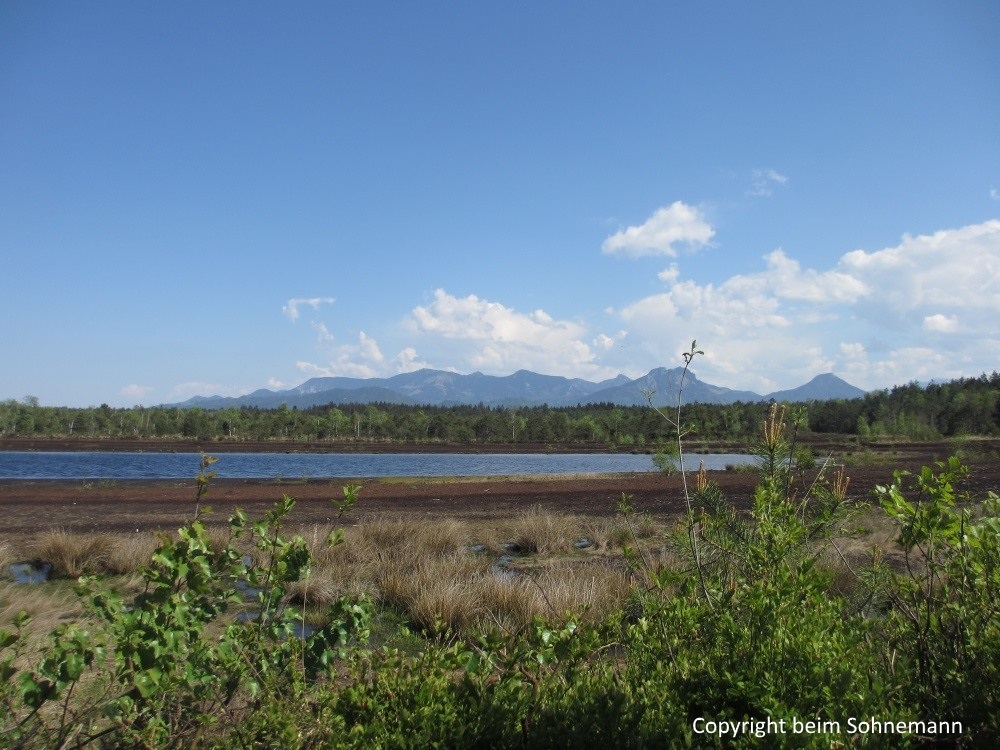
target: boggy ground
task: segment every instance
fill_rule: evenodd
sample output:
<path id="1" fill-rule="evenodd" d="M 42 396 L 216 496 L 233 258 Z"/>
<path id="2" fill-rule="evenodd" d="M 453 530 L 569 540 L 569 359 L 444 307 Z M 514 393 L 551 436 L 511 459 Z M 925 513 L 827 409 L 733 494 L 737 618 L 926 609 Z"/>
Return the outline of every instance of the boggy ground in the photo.
<path id="1" fill-rule="evenodd" d="M 486 519 L 515 515 L 539 506 L 546 511 L 601 517 L 615 515 L 616 502 L 623 492 L 633 496 L 636 510 L 662 518 L 674 516 L 683 510 L 683 478 L 651 472 L 563 477 L 520 477 L 288 480 L 213 480 L 204 502 L 214 508 L 208 522 L 222 525 L 237 506 L 257 518 L 285 493 L 299 500 L 289 521 L 302 525 L 335 522 L 337 512 L 329 500 L 342 497 L 341 487 L 349 483 L 362 485 L 361 502 L 344 523 L 351 524 L 369 517 L 386 515 L 432 519 Z M 195 484 L 192 480 L 51 481 L 0 480 L 0 535 L 7 537 L 57 528 L 75 532 L 173 530 L 192 517 L 195 506 Z M 917 470 L 954 452 L 948 444 L 931 443 L 900 446 L 879 454 L 864 452 L 843 456 L 851 480 L 849 496 L 866 500 L 876 485 L 890 483 L 893 469 Z M 1000 491 L 1000 461 L 988 456 L 966 461 L 973 468 L 963 488 L 980 498 L 989 490 Z M 717 471 L 709 473 L 736 507 L 746 507 L 757 480 L 755 473 Z M 696 471 L 698 464 L 696 453 L 686 457 L 686 467 Z"/>

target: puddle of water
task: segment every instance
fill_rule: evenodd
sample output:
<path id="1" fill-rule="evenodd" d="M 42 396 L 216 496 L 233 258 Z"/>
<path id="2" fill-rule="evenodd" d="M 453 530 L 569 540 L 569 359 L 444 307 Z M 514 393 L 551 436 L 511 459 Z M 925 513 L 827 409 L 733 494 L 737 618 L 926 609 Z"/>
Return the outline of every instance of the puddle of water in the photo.
<path id="1" fill-rule="evenodd" d="M 10 575 L 15 584 L 38 584 L 45 583 L 49 579 L 52 569 L 52 565 L 46 562 L 38 565 L 31 563 L 16 563 L 9 566 Z"/>
<path id="2" fill-rule="evenodd" d="M 515 580 L 519 577 L 519 573 L 498 563 L 494 563 L 491 567 L 491 573 L 496 577 L 501 579 L 510 581 Z"/>
<path id="3" fill-rule="evenodd" d="M 491 566 L 491 573 L 497 577 L 506 580 L 515 580 L 521 575 L 518 571 L 514 570 L 509 567 L 515 557 L 511 554 L 502 554 Z"/>
<path id="4" fill-rule="evenodd" d="M 257 599 L 262 591 L 262 589 L 258 587 L 252 586 L 244 579 L 238 579 L 234 584 L 237 592 L 245 599 Z"/>
<path id="5" fill-rule="evenodd" d="M 508 553 L 520 553 L 525 551 L 521 546 L 515 542 L 506 542 L 501 545 Z"/>
<path id="6" fill-rule="evenodd" d="M 237 592 L 246 600 L 256 600 L 262 592 L 262 588 L 251 585 L 246 579 L 241 578 L 235 581 L 235 587 Z M 242 563 L 245 567 L 249 568 L 253 566 L 253 558 L 248 554 L 242 555 Z"/>

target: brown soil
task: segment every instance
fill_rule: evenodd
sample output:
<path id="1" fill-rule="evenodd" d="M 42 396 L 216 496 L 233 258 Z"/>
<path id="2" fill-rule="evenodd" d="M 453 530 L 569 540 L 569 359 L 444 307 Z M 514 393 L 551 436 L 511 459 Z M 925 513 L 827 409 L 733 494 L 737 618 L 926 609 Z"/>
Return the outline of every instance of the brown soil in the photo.
<path id="1" fill-rule="evenodd" d="M 567 477 L 511 477 L 412 479 L 359 479 L 361 500 L 346 522 L 351 523 L 376 514 L 416 515 L 430 519 L 447 517 L 480 518 L 512 515 L 539 505 L 547 510 L 610 517 L 623 491 L 633 496 L 636 510 L 660 516 L 674 515 L 684 510 L 682 477 L 667 477 L 654 473 Z M 0 536 L 15 536 L 55 528 L 80 531 L 176 530 L 194 511 L 195 485 L 193 480 L 92 482 L 68 481 L 0 480 Z M 334 522 L 337 512 L 329 500 L 340 497 L 346 480 L 290 481 L 215 479 L 205 500 L 215 510 L 209 520 L 222 525 L 237 506 L 257 518 L 285 493 L 299 500 L 290 520 L 302 524 Z M 948 455 L 942 444 L 914 444 L 895 447 L 884 465 L 848 468 L 851 498 L 867 499 L 875 485 L 891 482 L 893 469 L 916 470 Z M 988 458 L 970 462 L 973 468 L 963 488 L 980 498 L 989 490 L 1000 491 L 1000 460 Z M 755 474 L 729 471 L 708 472 L 735 505 L 746 507 L 756 482 Z M 697 455 L 689 455 L 688 467 L 697 467 Z"/>
<path id="2" fill-rule="evenodd" d="M 115 437 L 28 438 L 0 436 L 0 451 L 75 451 L 196 453 L 202 451 L 210 454 L 239 453 L 424 453 L 606 453 L 614 449 L 603 443 L 450 443 L 434 441 L 409 442 L 343 439 L 335 441 L 299 441 L 281 440 L 261 441 L 230 439 L 215 440 L 179 439 L 131 439 Z M 864 444 L 867 449 L 899 455 L 939 455 L 949 450 L 949 442 L 871 442 Z M 857 448 L 854 436 L 846 435 L 809 433 L 796 438 L 819 454 L 840 453 Z M 689 440 L 686 447 L 689 452 L 714 453 L 740 453 L 746 450 L 745 442 L 707 441 Z M 1000 440 L 980 441 L 1000 448 Z"/>

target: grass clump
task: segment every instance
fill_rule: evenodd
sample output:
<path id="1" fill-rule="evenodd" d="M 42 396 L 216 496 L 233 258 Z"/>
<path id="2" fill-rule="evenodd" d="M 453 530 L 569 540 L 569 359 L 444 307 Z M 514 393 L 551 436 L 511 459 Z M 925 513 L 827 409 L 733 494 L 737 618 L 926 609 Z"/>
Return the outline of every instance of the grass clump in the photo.
<path id="1" fill-rule="evenodd" d="M 109 561 L 114 553 L 114 542 L 109 535 L 101 533 L 76 533 L 61 529 L 53 529 L 40 535 L 33 544 L 32 557 L 52 565 L 52 575 L 56 577 L 76 578 L 86 574 L 97 574 L 107 572 Z"/>
<path id="2" fill-rule="evenodd" d="M 576 542 L 581 538 L 584 525 L 577 516 L 549 512 L 536 505 L 532 510 L 512 520 L 508 527 L 511 543 L 521 552 L 531 554 L 547 554 L 567 552 L 573 549 Z"/>
<path id="3" fill-rule="evenodd" d="M 0 737 L 13 747 L 446 747 L 661 746 L 666 742 L 713 747 L 921 747 L 928 743 L 994 748 L 1000 740 L 1000 617 L 994 604 L 1000 596 L 1000 497 L 973 503 L 955 490 L 964 474 L 955 460 L 913 476 L 900 472 L 878 490 L 879 509 L 859 508 L 843 470 L 805 486 L 785 457 L 793 447 L 779 406 L 769 416 L 759 448 L 759 480 L 748 510 L 738 512 L 703 471 L 692 477 L 688 505 L 700 512 L 683 516 L 665 545 L 658 520 L 636 516 L 627 494 L 619 501 L 622 553 L 611 556 L 615 526 L 542 511 L 489 528 L 456 521 L 437 525 L 377 516 L 344 531 L 319 526 L 293 536 L 284 522 L 295 502 L 286 496 L 259 521 L 235 514 L 224 546 L 214 543 L 198 515 L 174 537 L 162 540 L 130 595 L 90 583 L 74 622 L 55 622 L 44 645 L 26 629 L 53 604 L 26 589 L 19 602 L 0 603 Z M 705 721 L 740 723 L 764 718 L 785 723 L 786 731 L 705 733 Z M 472 542 L 513 540 L 534 552 L 502 561 L 492 552 L 470 553 Z M 257 614 L 246 622 L 231 619 L 241 579 L 253 587 Z M 368 641 L 373 621 L 383 630 L 405 625 L 409 635 L 384 646 Z M 856 731 L 852 716 L 892 723 L 892 732 Z M 792 731 L 793 722 L 818 718 L 826 723 L 813 734 Z M 317 629 L 303 638 L 294 637 L 302 615 Z M 902 556 L 896 569 L 879 550 L 884 543 Z M 573 543 L 586 534 L 602 549 L 577 550 Z M 351 586 L 370 591 L 377 602 L 344 594 Z"/>

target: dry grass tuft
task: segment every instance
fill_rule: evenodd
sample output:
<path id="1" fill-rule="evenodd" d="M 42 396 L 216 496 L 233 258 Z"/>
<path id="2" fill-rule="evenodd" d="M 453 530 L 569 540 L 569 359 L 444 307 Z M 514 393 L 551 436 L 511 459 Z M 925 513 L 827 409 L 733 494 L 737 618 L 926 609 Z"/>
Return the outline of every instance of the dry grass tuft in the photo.
<path id="1" fill-rule="evenodd" d="M 0 579 L 7 575 L 8 568 L 12 563 L 16 562 L 12 545 L 5 541 L 0 541 Z"/>
<path id="2" fill-rule="evenodd" d="M 20 611 L 25 611 L 33 619 L 27 628 L 31 633 L 42 634 L 50 632 L 60 622 L 81 617 L 83 612 L 81 601 L 71 589 L 65 585 L 30 585 L 7 583 L 0 583 L 0 626 L 10 626 Z"/>
<path id="3" fill-rule="evenodd" d="M 509 526 L 512 541 L 522 552 L 534 554 L 548 554 L 571 551 L 575 544 L 584 534 L 585 522 L 575 515 L 548 512 L 536 505 L 532 510 L 512 520 Z"/>
<path id="4" fill-rule="evenodd" d="M 604 619 L 621 606 L 632 587 L 623 570 L 617 570 L 602 564 L 581 564 L 550 563 L 528 575 L 495 576 L 479 581 L 477 588 L 481 598 L 482 610 L 476 622 L 477 627 L 484 630 L 499 628 L 511 632 L 518 632 L 526 628 L 538 617 L 548 620 L 558 620 L 570 612 L 592 622 Z"/>
<path id="5" fill-rule="evenodd" d="M 137 573 L 141 567 L 149 563 L 153 554 L 159 545 L 159 540 L 151 533 L 138 533 L 108 535 L 109 549 L 106 558 L 103 562 L 103 572 L 113 575 L 131 575 Z"/>
<path id="6" fill-rule="evenodd" d="M 106 534 L 86 534 L 69 532 L 62 529 L 55 529 L 43 533 L 36 539 L 32 549 L 32 556 L 36 559 L 52 564 L 52 576 L 74 578 L 90 573 L 106 572 L 108 561 L 113 552 L 114 542 L 111 536 Z"/>
<path id="7" fill-rule="evenodd" d="M 382 516 L 377 516 L 351 529 L 348 537 L 350 544 L 359 544 L 369 549 L 380 550 L 390 554 L 395 553 L 435 557 L 448 555 L 460 550 L 466 544 L 469 533 L 468 527 L 461 522 L 450 519 L 427 521 L 411 518 L 393 518 Z"/>
<path id="8" fill-rule="evenodd" d="M 413 566 L 397 565 L 386 565 L 379 570 L 377 583 L 383 603 L 405 613 L 416 626 L 431 634 L 464 631 L 474 624 L 481 609 L 476 592 L 476 583 L 490 574 L 490 563 L 482 559 L 459 554 L 444 558 L 417 561 Z"/>
<path id="9" fill-rule="evenodd" d="M 398 612 L 415 626 L 430 634 L 461 633 L 499 629 L 517 633 L 530 626 L 535 618 L 560 619 L 569 611 L 590 619 L 602 619 L 622 604 L 632 586 L 619 557 L 614 554 L 621 521 L 549 512 L 539 507 L 517 517 L 485 521 L 376 516 L 344 529 L 345 543 L 330 548 L 326 543 L 335 525 L 304 526 L 289 532 L 302 535 L 311 549 L 312 561 L 310 577 L 289 587 L 288 600 L 315 616 L 342 595 L 368 594 Z M 148 564 L 161 539 L 151 534 L 73 534 L 57 530 L 41 534 L 23 551 L 30 557 L 52 563 L 55 576 L 74 577 L 90 572 L 122 576 L 118 585 L 128 587 L 142 565 Z M 211 531 L 211 547 L 220 548 L 230 541 L 228 528 L 220 527 Z M 498 561 L 507 541 L 516 544 L 524 554 L 507 563 Z M 239 543 L 241 550 L 257 559 L 261 554 L 252 544 Z M 37 595 L 36 611 L 45 609 L 46 596 Z M 585 551 L 576 549 L 577 541 L 584 538 L 591 542 Z M 10 542 L 0 548 L 0 561 L 10 548 Z"/>

